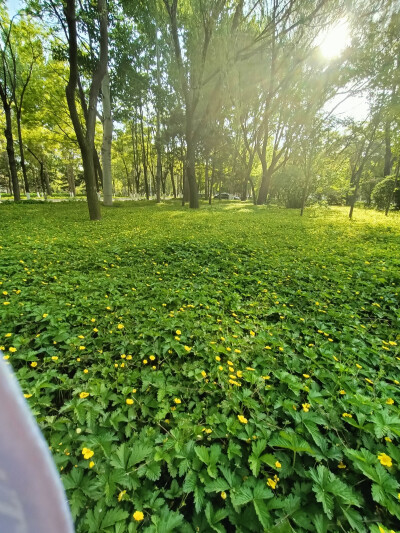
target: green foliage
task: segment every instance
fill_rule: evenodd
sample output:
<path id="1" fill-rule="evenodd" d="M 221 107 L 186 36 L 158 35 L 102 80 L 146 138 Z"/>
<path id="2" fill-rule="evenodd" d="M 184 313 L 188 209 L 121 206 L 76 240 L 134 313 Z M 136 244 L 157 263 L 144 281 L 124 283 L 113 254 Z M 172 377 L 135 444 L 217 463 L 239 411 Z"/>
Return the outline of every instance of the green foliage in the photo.
<path id="1" fill-rule="evenodd" d="M 377 184 L 374 188 L 371 195 L 373 204 L 380 210 L 384 210 L 387 206 L 391 198 L 395 203 L 398 208 L 400 205 L 400 192 L 398 188 L 395 189 L 395 176 L 388 176 Z"/>
<path id="2" fill-rule="evenodd" d="M 174 203 L 146 207 L 138 202 L 103 211 L 103 220 L 95 224 L 88 222 L 84 203 L 0 205 L 0 346 L 16 374 L 47 440 L 64 483 L 78 533 L 252 532 L 386 532 L 399 530 L 400 346 L 398 300 L 400 262 L 396 248 L 399 237 L 399 217 L 359 211 L 350 225 L 346 209 L 327 209 L 300 217 L 292 211 L 230 203 L 189 213 Z M 94 453 L 85 460 L 83 448 Z"/>

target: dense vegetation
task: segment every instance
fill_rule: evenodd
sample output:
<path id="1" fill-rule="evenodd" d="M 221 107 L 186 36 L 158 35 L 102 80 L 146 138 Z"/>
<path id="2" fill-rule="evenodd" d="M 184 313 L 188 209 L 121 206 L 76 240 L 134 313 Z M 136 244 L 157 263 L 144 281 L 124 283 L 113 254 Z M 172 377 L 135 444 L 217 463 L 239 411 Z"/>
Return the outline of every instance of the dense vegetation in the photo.
<path id="1" fill-rule="evenodd" d="M 188 212 L 174 203 L 146 205 L 133 201 L 105 211 L 99 223 L 88 222 L 84 203 L 46 204 L 5 204 L 1 206 L 0 258 L 0 347 L 15 370 L 28 401 L 48 441 L 65 486 L 78 533 L 229 531 L 248 532 L 386 532 L 400 530 L 400 425 L 399 220 L 399 216 L 361 211 L 351 224 L 342 208 L 311 210 L 301 219 L 294 211 L 231 202 Z"/>
<path id="2" fill-rule="evenodd" d="M 110 206 L 113 194 L 143 198 L 183 197 L 193 209 L 198 207 L 199 196 L 211 199 L 220 192 L 251 199 L 260 205 L 270 202 L 302 209 L 314 201 L 353 206 L 357 200 L 386 211 L 392 206 L 400 207 L 398 188 L 399 164 L 400 51 L 399 47 L 400 15 L 399 0 L 160 0 L 154 1 L 24 0 L 18 13 L 8 12 L 4 2 L 0 2 L 0 95 L 3 113 L 0 117 L 5 136 L 0 142 L 0 191 L 19 199 L 32 194 L 86 194 L 92 220 L 100 217 L 98 194 Z"/>

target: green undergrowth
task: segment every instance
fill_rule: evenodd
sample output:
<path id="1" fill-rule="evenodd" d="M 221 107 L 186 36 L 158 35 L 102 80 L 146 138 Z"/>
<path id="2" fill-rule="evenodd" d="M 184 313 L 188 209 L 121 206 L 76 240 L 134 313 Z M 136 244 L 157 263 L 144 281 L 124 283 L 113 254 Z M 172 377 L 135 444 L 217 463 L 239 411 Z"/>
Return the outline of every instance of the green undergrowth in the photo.
<path id="1" fill-rule="evenodd" d="M 172 201 L 158 206 L 126 201 L 116 209 L 104 209 L 101 222 L 88 222 L 86 204 L 0 205 L 0 346 L 17 374 L 20 384 L 47 440 L 65 486 L 78 533 L 189 532 L 383 532 L 400 531 L 400 356 L 399 352 L 400 216 L 357 211 L 352 223 L 343 209 L 311 209 L 300 219 L 298 212 L 230 202 L 193 212 Z"/>

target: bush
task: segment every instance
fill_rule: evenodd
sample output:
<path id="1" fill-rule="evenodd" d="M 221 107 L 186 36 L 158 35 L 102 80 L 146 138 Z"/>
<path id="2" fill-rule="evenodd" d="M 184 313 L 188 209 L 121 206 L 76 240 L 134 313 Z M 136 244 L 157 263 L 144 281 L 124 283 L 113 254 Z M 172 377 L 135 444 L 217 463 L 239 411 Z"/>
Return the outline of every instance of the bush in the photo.
<path id="1" fill-rule="evenodd" d="M 388 203 L 392 194 L 395 183 L 395 176 L 392 175 L 387 177 L 378 183 L 374 188 L 371 195 L 373 204 L 377 209 L 382 210 L 386 209 Z M 393 195 L 392 200 L 395 204 L 397 209 L 400 208 L 400 191 L 398 187 L 397 187 Z"/>

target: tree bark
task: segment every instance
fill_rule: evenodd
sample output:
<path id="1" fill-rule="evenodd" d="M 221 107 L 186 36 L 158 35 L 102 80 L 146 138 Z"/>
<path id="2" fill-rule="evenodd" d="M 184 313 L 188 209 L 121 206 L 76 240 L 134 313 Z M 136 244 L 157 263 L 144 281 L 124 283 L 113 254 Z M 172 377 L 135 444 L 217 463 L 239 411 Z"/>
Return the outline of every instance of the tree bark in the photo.
<path id="1" fill-rule="evenodd" d="M 12 129 L 11 110 L 10 106 L 6 100 L 6 97 L 1 87 L 0 92 L 1 96 L 6 119 L 6 124 L 4 132 L 6 139 L 6 146 L 11 177 L 14 199 L 14 201 L 20 201 L 20 190 L 16 165 Z"/>
<path id="2" fill-rule="evenodd" d="M 391 146 L 390 123 L 388 120 L 385 124 L 385 147 L 384 170 L 384 178 L 390 175 L 392 170 L 392 157 Z"/>
<path id="3" fill-rule="evenodd" d="M 16 114 L 17 124 L 17 128 L 19 144 L 20 157 L 21 167 L 23 176 L 25 191 L 28 200 L 30 198 L 30 191 L 29 182 L 27 177 L 27 173 L 25 159 L 23 143 L 22 139 L 21 116 L 21 111 L 18 107 Z"/>
<path id="4" fill-rule="evenodd" d="M 103 184 L 104 206 L 112 206 L 112 181 L 111 158 L 112 136 L 112 132 L 113 128 L 111 106 L 110 83 L 109 73 L 107 72 L 103 79 L 102 84 L 103 118 L 104 116 L 103 125 L 103 140 L 101 152 L 102 156 L 103 172 Z"/>
<path id="5" fill-rule="evenodd" d="M 66 90 L 66 97 L 71 118 L 81 152 L 89 214 L 90 220 L 99 220 L 101 216 L 97 192 L 94 159 L 94 142 L 97 106 L 97 101 L 102 80 L 107 70 L 108 54 L 108 28 L 106 0 L 98 0 L 97 4 L 100 24 L 100 55 L 97 67 L 93 74 L 90 86 L 86 123 L 86 132 L 83 130 L 76 104 L 75 94 L 79 79 L 78 60 L 78 45 L 77 24 L 75 6 L 75 0 L 66 0 L 64 11 L 68 28 L 68 46 L 69 78 Z"/>

